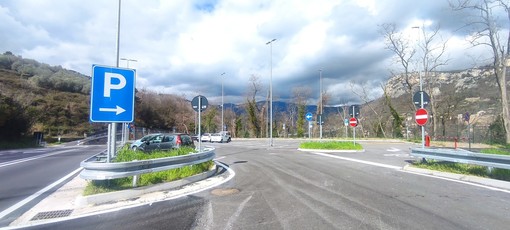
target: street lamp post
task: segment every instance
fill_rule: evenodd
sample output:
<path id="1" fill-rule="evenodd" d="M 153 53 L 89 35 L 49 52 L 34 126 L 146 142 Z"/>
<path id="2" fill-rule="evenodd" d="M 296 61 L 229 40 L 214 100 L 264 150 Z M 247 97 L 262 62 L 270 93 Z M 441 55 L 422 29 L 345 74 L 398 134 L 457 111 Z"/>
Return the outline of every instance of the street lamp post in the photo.
<path id="1" fill-rule="evenodd" d="M 323 109 L 322 92 L 322 69 L 319 69 L 320 77 L 320 111 L 319 109 L 320 116 L 319 120 L 320 134 L 320 139 L 322 139 L 322 129 Z"/>
<path id="2" fill-rule="evenodd" d="M 225 72 L 224 72 L 220 75 L 221 77 L 222 86 L 221 91 L 222 95 L 221 100 L 221 130 L 223 133 L 224 129 L 224 94 L 223 77 L 221 76 L 225 75 Z"/>
<path id="3" fill-rule="evenodd" d="M 272 133 L 273 115 L 273 106 L 272 108 L 273 102 L 272 83 L 272 45 L 275 40 L 276 42 L 276 39 L 272 39 L 272 40 L 267 42 L 266 45 L 270 45 L 270 131 L 269 136 L 270 134 L 269 142 L 269 146 L 272 147 L 273 145 Z"/>

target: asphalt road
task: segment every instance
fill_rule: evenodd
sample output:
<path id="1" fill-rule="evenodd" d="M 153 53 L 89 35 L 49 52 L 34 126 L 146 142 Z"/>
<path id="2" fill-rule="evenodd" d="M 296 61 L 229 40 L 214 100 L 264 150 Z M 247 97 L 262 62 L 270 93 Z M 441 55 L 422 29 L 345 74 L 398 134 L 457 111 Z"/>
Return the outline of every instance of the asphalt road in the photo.
<path id="1" fill-rule="evenodd" d="M 363 142 L 366 151 L 361 153 L 336 153 L 304 152 L 296 150 L 298 141 L 275 140 L 274 147 L 269 148 L 265 140 L 250 140 L 219 144 L 208 144 L 216 147 L 217 159 L 230 167 L 235 173 L 235 177 L 219 187 L 176 199 L 153 203 L 132 208 L 117 210 L 67 221 L 30 227 L 29 229 L 215 229 L 507 229 L 510 224 L 510 192 L 473 184 L 417 174 L 400 170 L 411 159 L 408 154 L 412 144 L 384 142 Z"/>
<path id="2" fill-rule="evenodd" d="M 78 169 L 80 162 L 87 158 L 104 150 L 106 146 L 75 146 L 67 146 L 5 151 L 0 151 L 0 226 L 5 226 L 11 222 L 53 191 L 58 187 L 58 183 L 51 189 L 51 185 L 65 176 Z M 48 188 L 47 192 L 36 194 L 44 188 Z M 21 204 L 22 201 L 29 201 Z"/>

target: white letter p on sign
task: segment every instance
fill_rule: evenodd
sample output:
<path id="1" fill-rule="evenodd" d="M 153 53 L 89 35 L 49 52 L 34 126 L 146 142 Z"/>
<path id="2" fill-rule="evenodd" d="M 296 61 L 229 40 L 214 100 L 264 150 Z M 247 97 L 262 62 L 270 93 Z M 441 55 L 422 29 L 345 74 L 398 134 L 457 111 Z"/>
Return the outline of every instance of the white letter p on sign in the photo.
<path id="1" fill-rule="evenodd" d="M 114 89 L 116 90 L 124 88 L 126 85 L 126 80 L 124 76 L 120 74 L 108 72 L 105 73 L 104 88 L 104 97 L 110 97 L 111 95 L 111 90 Z M 112 78 L 118 79 L 120 83 L 116 84 L 112 84 Z"/>

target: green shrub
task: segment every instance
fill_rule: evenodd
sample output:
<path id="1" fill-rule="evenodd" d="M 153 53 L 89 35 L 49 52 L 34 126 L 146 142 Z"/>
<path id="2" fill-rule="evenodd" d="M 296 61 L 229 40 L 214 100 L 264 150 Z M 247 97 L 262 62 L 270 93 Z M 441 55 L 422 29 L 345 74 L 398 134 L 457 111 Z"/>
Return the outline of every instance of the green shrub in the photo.
<path id="1" fill-rule="evenodd" d="M 355 145 L 353 142 L 341 141 L 326 141 L 322 142 L 304 142 L 300 144 L 300 148 L 303 149 L 313 149 L 332 150 L 361 150 L 363 149 L 361 145 L 357 143 Z"/>

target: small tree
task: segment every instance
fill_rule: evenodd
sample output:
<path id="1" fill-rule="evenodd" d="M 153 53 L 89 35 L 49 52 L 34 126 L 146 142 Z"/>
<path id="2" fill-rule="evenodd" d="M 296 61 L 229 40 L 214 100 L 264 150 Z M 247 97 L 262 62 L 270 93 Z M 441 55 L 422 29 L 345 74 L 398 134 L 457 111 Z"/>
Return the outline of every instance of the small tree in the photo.
<path id="1" fill-rule="evenodd" d="M 305 128 L 305 118 L 304 118 L 306 111 L 306 106 L 307 98 L 309 98 L 311 94 L 311 89 L 308 87 L 297 87 L 292 89 L 293 95 L 293 99 L 297 107 L 297 122 L 296 126 L 297 134 L 298 137 L 302 137 L 304 136 Z"/>

